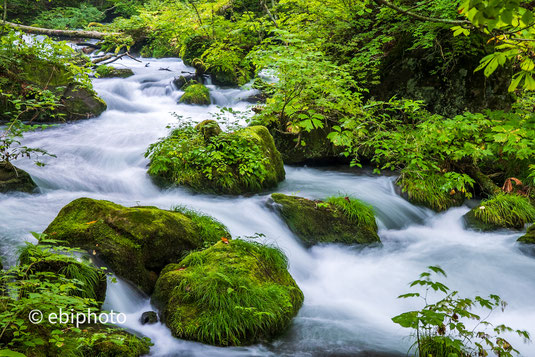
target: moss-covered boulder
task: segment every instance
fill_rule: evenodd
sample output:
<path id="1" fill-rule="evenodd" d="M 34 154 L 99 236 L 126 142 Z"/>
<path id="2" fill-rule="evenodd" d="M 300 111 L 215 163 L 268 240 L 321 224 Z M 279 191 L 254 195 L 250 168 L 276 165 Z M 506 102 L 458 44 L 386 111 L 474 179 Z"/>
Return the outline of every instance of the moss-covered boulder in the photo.
<path id="1" fill-rule="evenodd" d="M 191 84 L 186 87 L 183 95 L 179 98 L 179 103 L 191 104 L 196 105 L 210 105 L 211 102 L 208 88 L 202 84 L 197 83 Z"/>
<path id="2" fill-rule="evenodd" d="M 482 201 L 479 205 L 468 212 L 465 216 L 465 221 L 468 227 L 480 230 L 487 231 L 502 228 L 507 228 L 522 229 L 526 224 L 535 222 L 535 208 L 527 197 L 514 194 L 509 194 L 503 193 L 494 196 L 489 199 Z"/>
<path id="3" fill-rule="evenodd" d="M 176 337 L 219 346 L 241 346 L 269 340 L 285 331 L 301 307 L 303 300 L 303 294 L 287 270 L 287 260 L 283 253 L 274 248 L 240 240 L 222 241 L 203 251 L 192 253 L 178 264 L 171 264 L 164 269 L 158 280 L 152 300 L 160 309 L 164 321 Z"/>
<path id="4" fill-rule="evenodd" d="M 294 196 L 290 196 L 274 192 L 271 196 L 282 217 L 292 231 L 308 246 L 320 243 L 367 244 L 381 242 L 377 233 L 377 226 L 372 208 L 355 198 L 345 197 L 333 197 L 324 202 Z"/>
<path id="5" fill-rule="evenodd" d="M 534 244 L 535 246 L 535 225 L 533 225 L 529 227 L 525 235 L 521 236 L 517 241 L 521 243 L 528 244 Z"/>
<path id="6" fill-rule="evenodd" d="M 124 207 L 108 201 L 80 198 L 63 207 L 58 215 L 44 232 L 53 238 L 64 241 L 71 246 L 86 249 L 96 254 L 119 276 L 130 281 L 147 293 L 151 292 L 161 269 L 169 263 L 177 262 L 189 251 L 202 248 L 207 244 L 211 244 L 223 237 L 228 237 L 229 233 L 223 225 L 204 215 L 183 209 L 175 211 L 162 210 L 155 207 Z"/>
<path id="7" fill-rule="evenodd" d="M 31 177 L 28 173 L 20 169 L 9 163 L 0 163 L 0 193 L 3 193 L 11 191 L 17 191 L 30 193 L 34 192 L 37 188 L 37 186 Z"/>
<path id="8" fill-rule="evenodd" d="M 454 190 L 446 191 L 442 189 L 445 178 L 439 175 L 432 176 L 425 178 L 417 177 L 403 173 L 399 178 L 396 183 L 400 190 L 400 194 L 411 203 L 429 208 L 438 212 L 446 210 L 450 208 L 462 205 L 465 199 L 461 193 Z"/>
<path id="9" fill-rule="evenodd" d="M 85 298 L 94 299 L 100 306 L 104 301 L 106 296 L 107 280 L 106 273 L 93 265 L 86 259 L 77 259 L 71 256 L 55 253 L 48 249 L 41 248 L 41 246 L 27 245 L 20 255 L 19 260 L 19 264 L 29 266 L 28 273 L 49 272 L 62 275 L 69 279 L 77 280 L 80 284 L 79 289 L 75 291 L 73 295 L 79 296 Z"/>
<path id="10" fill-rule="evenodd" d="M 20 78 L 23 83 L 35 85 L 40 88 L 47 88 L 60 98 L 62 106 L 58 108 L 58 113 L 65 114 L 65 118 L 69 120 L 85 119 L 97 116 L 106 110 L 106 104 L 89 85 L 80 85 L 75 79 L 73 74 L 68 71 L 66 67 L 42 60 L 34 59 L 25 62 Z M 36 118 L 43 121 L 50 121 L 53 117 Z"/>
<path id="11" fill-rule="evenodd" d="M 286 177 L 280 153 L 276 149 L 272 138 L 268 130 L 262 126 L 254 126 L 227 133 L 222 132 L 214 121 L 206 121 L 194 127 L 190 124 L 186 124 L 172 131 L 169 136 L 152 145 L 146 154 L 150 159 L 149 174 L 166 182 L 190 187 L 197 191 L 227 194 L 241 194 L 261 191 L 275 186 Z"/>
<path id="12" fill-rule="evenodd" d="M 99 65 L 95 70 L 96 74 L 97 73 L 100 78 L 126 78 L 131 76 L 135 74 L 134 73 L 131 68 L 116 68 L 109 66 L 103 65 Z"/>

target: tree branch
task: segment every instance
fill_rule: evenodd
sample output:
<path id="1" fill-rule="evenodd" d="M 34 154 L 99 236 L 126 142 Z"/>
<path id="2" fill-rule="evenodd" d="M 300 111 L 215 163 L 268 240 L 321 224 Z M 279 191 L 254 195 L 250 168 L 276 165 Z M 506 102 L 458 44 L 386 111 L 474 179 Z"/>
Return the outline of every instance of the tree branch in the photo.
<path id="1" fill-rule="evenodd" d="M 93 31 L 71 30 L 63 30 L 49 29 L 29 26 L 17 24 L 6 21 L 2 23 L 7 26 L 27 33 L 43 35 L 63 37 L 74 38 L 82 38 L 103 39 L 108 36 L 117 36 L 121 34 L 117 33 L 108 33 Z"/>
<path id="2" fill-rule="evenodd" d="M 375 0 L 373 1 L 379 5 L 383 5 L 392 9 L 400 13 L 414 18 L 421 21 L 440 23 L 455 25 L 472 25 L 471 21 L 465 20 L 459 20 L 445 19 L 429 17 L 418 14 L 404 9 L 386 0 Z"/>

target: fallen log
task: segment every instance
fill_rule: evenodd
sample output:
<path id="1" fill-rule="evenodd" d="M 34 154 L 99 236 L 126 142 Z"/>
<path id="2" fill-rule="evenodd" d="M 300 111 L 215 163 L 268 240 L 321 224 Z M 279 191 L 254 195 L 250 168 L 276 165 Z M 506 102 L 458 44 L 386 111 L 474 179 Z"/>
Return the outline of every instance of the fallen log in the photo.
<path id="1" fill-rule="evenodd" d="M 53 36 L 72 38 L 84 38 L 99 39 L 103 39 L 108 36 L 118 36 L 122 34 L 118 33 L 108 33 L 95 31 L 73 30 L 61 30 L 42 28 L 36 27 L 17 24 L 5 21 L 7 22 L 3 22 L 4 25 L 26 33 Z"/>

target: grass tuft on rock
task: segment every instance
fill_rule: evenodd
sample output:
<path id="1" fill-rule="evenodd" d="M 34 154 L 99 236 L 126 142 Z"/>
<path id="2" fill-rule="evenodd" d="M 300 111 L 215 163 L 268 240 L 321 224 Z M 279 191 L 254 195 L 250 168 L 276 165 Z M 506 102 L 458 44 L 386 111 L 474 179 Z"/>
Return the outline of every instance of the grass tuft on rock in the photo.
<path id="1" fill-rule="evenodd" d="M 189 254 L 182 262 L 168 266 L 162 272 L 157 284 L 153 299 L 162 309 L 166 323 L 176 337 L 219 346 L 246 345 L 269 339 L 284 331 L 303 303 L 303 294 L 287 270 L 288 263 L 284 254 L 276 248 L 242 240 L 231 240 L 227 243 L 222 241 L 205 250 Z"/>
<path id="2" fill-rule="evenodd" d="M 492 227 L 514 228 L 519 229 L 523 228 L 525 224 L 535 222 L 535 208 L 527 197 L 514 194 L 501 193 L 481 202 L 480 206 L 473 208 L 468 214 L 469 219 L 475 218 L 479 222 Z"/>
<path id="3" fill-rule="evenodd" d="M 373 207 L 355 198 L 345 197 L 338 197 L 334 196 L 329 198 L 325 201 L 335 206 L 339 209 L 343 211 L 346 216 L 352 221 L 357 224 L 362 224 L 368 226 L 375 226 L 376 224 L 374 212 Z"/>

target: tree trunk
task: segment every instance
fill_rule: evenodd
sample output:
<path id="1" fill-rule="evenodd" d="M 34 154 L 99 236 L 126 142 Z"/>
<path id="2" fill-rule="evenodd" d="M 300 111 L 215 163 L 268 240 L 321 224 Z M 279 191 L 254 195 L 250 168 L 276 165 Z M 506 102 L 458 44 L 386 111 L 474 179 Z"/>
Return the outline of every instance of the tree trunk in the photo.
<path id="1" fill-rule="evenodd" d="M 62 30 L 50 29 L 21 25 L 9 22 L 3 22 L 7 26 L 26 33 L 52 36 L 72 38 L 84 38 L 99 39 L 103 39 L 107 36 L 111 35 L 116 36 L 121 35 L 118 33 L 106 33 L 95 31 L 69 30 Z"/>
<path id="2" fill-rule="evenodd" d="M 480 187 L 483 192 L 490 196 L 495 195 L 503 191 L 498 186 L 474 164 L 463 166 L 463 171 L 475 180 Z"/>

